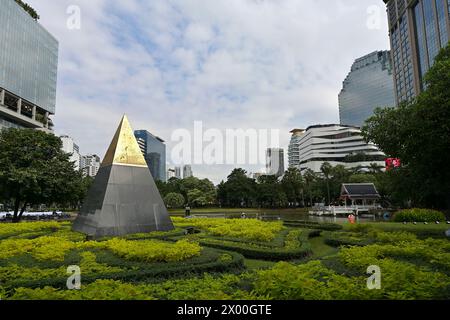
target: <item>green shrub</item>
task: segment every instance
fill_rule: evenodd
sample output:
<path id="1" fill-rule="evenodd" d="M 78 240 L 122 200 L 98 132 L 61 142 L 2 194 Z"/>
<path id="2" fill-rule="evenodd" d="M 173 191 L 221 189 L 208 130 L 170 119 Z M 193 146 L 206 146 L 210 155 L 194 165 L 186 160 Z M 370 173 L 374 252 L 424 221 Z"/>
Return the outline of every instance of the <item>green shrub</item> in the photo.
<path id="1" fill-rule="evenodd" d="M 301 232 L 301 230 L 291 230 L 285 237 L 284 246 L 267 246 L 261 243 L 257 244 L 251 242 L 239 241 L 227 241 L 220 238 L 203 238 L 199 240 L 202 245 L 214 248 L 238 252 L 247 258 L 274 261 L 286 260 L 301 259 L 311 255 L 312 252 L 308 240 L 309 233 Z"/>
<path id="2" fill-rule="evenodd" d="M 195 227 L 205 231 L 215 236 L 240 238 L 243 239 L 255 241 L 269 242 L 273 240 L 276 236 L 283 228 L 282 222 L 266 222 L 254 219 L 241 219 L 205 218 L 183 219 L 185 218 L 172 217 L 174 224 L 179 227 Z"/>
<path id="3" fill-rule="evenodd" d="M 400 211 L 394 214 L 394 222 L 426 222 L 445 221 L 446 218 L 444 214 L 441 212 L 429 209 L 419 209 L 409 209 Z"/>
<path id="4" fill-rule="evenodd" d="M 296 227 L 301 228 L 312 229 L 330 231 L 337 231 L 342 229 L 343 227 L 342 225 L 331 223 L 320 223 L 312 221 L 306 221 L 290 220 L 286 220 L 285 222 L 284 220 L 284 225 L 288 227 Z"/>

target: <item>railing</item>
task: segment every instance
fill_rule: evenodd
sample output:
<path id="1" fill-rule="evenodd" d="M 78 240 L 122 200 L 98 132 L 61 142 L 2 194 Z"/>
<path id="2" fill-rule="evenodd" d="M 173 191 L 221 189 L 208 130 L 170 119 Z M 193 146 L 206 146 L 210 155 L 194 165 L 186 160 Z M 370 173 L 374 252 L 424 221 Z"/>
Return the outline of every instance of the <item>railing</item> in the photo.
<path id="1" fill-rule="evenodd" d="M 328 206 L 314 207 L 312 211 L 310 211 L 310 214 L 319 215 L 333 215 L 335 216 L 341 214 L 349 214 L 354 213 L 358 214 L 362 212 L 367 212 L 371 210 L 381 209 L 380 205 L 355 205 L 353 206 Z"/>

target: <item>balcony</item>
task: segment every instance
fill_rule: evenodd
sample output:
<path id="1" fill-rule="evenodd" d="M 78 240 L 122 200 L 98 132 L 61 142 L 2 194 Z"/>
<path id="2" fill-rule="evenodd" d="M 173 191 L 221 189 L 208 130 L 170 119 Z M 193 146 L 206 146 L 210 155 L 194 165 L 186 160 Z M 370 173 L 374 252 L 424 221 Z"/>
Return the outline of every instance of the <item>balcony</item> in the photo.
<path id="1" fill-rule="evenodd" d="M 37 129 L 49 132 L 51 132 L 54 126 L 52 120 L 49 118 L 50 114 L 43 109 L 0 87 L 0 114 L 7 118 L 8 118 L 22 126 L 28 128 Z"/>

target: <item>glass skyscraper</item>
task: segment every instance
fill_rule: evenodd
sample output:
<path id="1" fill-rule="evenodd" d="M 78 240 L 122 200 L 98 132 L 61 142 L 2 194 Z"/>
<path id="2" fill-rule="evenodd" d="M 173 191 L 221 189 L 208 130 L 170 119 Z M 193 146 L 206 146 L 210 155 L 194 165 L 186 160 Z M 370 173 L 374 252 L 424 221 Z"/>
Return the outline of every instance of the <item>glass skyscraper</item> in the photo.
<path id="1" fill-rule="evenodd" d="M 396 99 L 398 103 L 409 100 L 419 94 L 424 88 L 423 78 L 426 73 L 433 64 L 436 56 L 441 48 L 445 47 L 449 43 L 450 25 L 450 0 L 383 0 L 387 6 L 394 71 L 394 76 L 396 95 Z"/>
<path id="2" fill-rule="evenodd" d="M 163 140 L 156 136 L 145 130 L 138 130 L 134 132 L 134 133 L 139 145 L 142 152 L 152 175 L 155 180 L 166 181 L 166 146 Z"/>
<path id="3" fill-rule="evenodd" d="M 353 64 L 350 72 L 343 83 L 343 88 L 339 95 L 340 124 L 361 127 L 368 118 L 373 115 L 373 111 L 378 107 L 391 107 L 395 106 L 395 98 L 393 77 L 391 65 L 391 60 L 389 51 L 378 51 L 367 55 L 356 60 Z"/>
<path id="4" fill-rule="evenodd" d="M 13 0 L 0 0 L 0 128 L 7 127 L 51 128 L 52 124 L 48 117 L 55 113 L 56 92 L 58 53 L 58 41 L 23 9 Z"/>

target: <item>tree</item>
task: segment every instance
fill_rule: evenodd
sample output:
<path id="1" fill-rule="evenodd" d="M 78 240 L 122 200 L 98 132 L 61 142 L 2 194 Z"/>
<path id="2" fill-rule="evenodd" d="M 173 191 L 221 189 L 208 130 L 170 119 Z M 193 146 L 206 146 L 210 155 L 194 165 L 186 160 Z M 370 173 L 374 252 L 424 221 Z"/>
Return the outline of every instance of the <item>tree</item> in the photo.
<path id="1" fill-rule="evenodd" d="M 166 205 L 167 206 L 171 208 L 180 208 L 184 206 L 185 202 L 185 198 L 179 193 L 168 193 L 164 198 L 164 202 Z"/>
<path id="2" fill-rule="evenodd" d="M 61 203 L 66 203 L 79 200 L 81 195 L 79 190 L 83 188 L 83 181 L 80 173 L 75 171 L 73 162 L 69 162 L 70 155 L 61 150 L 62 144 L 61 140 L 54 135 L 30 129 L 15 129 L 0 130 L 0 198 L 13 202 L 14 212 L 13 222 L 20 221 L 25 210 L 30 205 Z"/>
<path id="3" fill-rule="evenodd" d="M 450 171 L 448 167 L 450 159 L 450 46 L 446 46 L 436 58 L 434 64 L 424 78 L 424 84 L 425 90 L 414 100 L 408 103 L 403 103 L 397 108 L 378 109 L 373 116 L 366 123 L 362 131 L 366 140 L 371 141 L 378 145 L 383 152 L 392 157 L 401 159 L 403 167 L 395 175 L 404 177 L 404 179 L 395 179 L 396 182 L 400 182 L 407 192 L 402 192 L 405 200 L 411 200 L 413 205 L 440 208 L 450 208 Z M 408 181 L 407 186 L 403 181 Z"/>
<path id="4" fill-rule="evenodd" d="M 330 175 L 332 171 L 332 167 L 333 168 L 330 163 L 326 162 L 324 163 L 323 163 L 321 167 L 321 171 L 325 179 L 327 188 L 328 202 L 328 206 L 331 202 L 330 187 Z"/>
<path id="5" fill-rule="evenodd" d="M 382 172 L 384 168 L 384 167 L 379 165 L 376 163 L 371 163 L 369 167 L 369 173 L 373 174 L 377 174 Z"/>
<path id="6" fill-rule="evenodd" d="M 282 179 L 281 184 L 283 190 L 286 196 L 289 203 L 295 203 L 293 204 L 301 203 L 303 207 L 305 205 L 304 192 L 304 181 L 300 171 L 296 168 L 289 168 L 285 173 Z"/>
<path id="7" fill-rule="evenodd" d="M 309 198 L 311 208 L 313 205 L 313 191 L 314 185 L 316 182 L 318 178 L 314 171 L 310 169 L 307 169 L 304 174 L 305 186 L 308 191 Z"/>
<path id="8" fill-rule="evenodd" d="M 372 174 L 358 174 L 350 176 L 348 183 L 373 183 L 375 184 L 377 180 L 376 181 L 376 176 Z"/>
<path id="9" fill-rule="evenodd" d="M 220 184 L 218 189 L 219 199 L 222 205 L 233 207 L 251 207 L 254 202 L 255 198 L 255 194 L 256 184 L 255 180 L 247 177 L 247 172 L 243 169 L 234 169 L 230 175 L 228 176 L 227 181 Z"/>
<path id="10" fill-rule="evenodd" d="M 287 199 L 286 195 L 283 190 L 280 183 L 275 175 L 264 175 L 259 178 L 256 187 L 256 198 L 259 206 L 264 207 L 274 208 L 285 207 L 287 204 Z"/>

